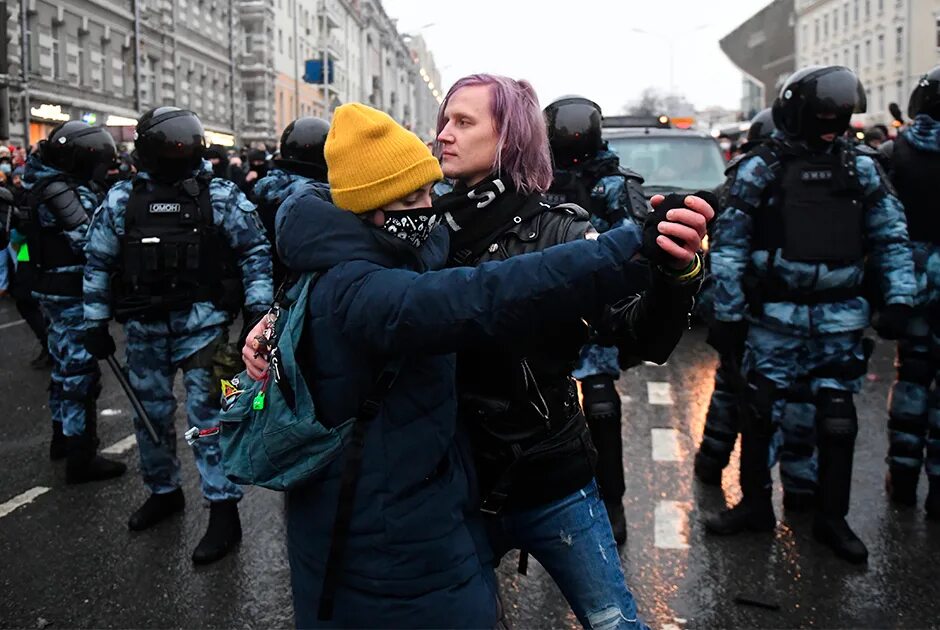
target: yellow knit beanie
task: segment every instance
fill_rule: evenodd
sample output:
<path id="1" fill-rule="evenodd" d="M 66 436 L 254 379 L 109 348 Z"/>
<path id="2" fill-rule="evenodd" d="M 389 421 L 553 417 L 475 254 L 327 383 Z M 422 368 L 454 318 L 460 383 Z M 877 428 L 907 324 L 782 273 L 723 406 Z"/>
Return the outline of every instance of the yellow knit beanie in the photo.
<path id="1" fill-rule="evenodd" d="M 443 175 L 438 162 L 424 143 L 414 134 L 401 126 L 385 113 L 359 103 L 350 103 L 338 107 L 335 111 L 326 142 L 324 152 L 328 168 L 328 178 L 334 203 L 341 208 L 358 214 L 376 209 L 406 196 L 429 183 L 442 179 Z"/>

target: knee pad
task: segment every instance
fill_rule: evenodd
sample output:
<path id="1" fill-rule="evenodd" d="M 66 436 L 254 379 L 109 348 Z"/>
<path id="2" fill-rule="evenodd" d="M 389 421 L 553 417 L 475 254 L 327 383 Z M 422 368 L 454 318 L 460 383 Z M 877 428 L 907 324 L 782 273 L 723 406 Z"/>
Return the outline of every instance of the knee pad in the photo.
<path id="1" fill-rule="evenodd" d="M 588 419 L 608 419 L 619 418 L 621 402 L 619 394 L 616 389 L 613 378 L 606 376 L 594 376 L 582 379 L 582 389 L 584 413 Z"/>
<path id="2" fill-rule="evenodd" d="M 807 380 L 802 380 L 794 382 L 786 392 L 785 398 L 788 403 L 814 403 L 815 401 L 810 384 Z"/>
<path id="3" fill-rule="evenodd" d="M 844 443 L 854 443 L 858 430 L 857 412 L 854 403 L 852 392 L 825 388 L 821 388 L 817 394 L 817 412 L 819 435 L 820 439 L 831 442 Z"/>
<path id="4" fill-rule="evenodd" d="M 909 355 L 899 358 L 897 366 L 897 376 L 898 380 L 912 383 L 928 387 L 934 378 L 936 371 L 933 367 L 929 355 L 919 353 Z"/>

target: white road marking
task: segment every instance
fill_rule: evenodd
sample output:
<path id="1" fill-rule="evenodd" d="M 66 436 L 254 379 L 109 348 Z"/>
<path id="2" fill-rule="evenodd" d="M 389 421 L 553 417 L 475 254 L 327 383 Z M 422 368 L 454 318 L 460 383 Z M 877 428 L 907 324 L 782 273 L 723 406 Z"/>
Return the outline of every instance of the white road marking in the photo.
<path id="1" fill-rule="evenodd" d="M 626 395 L 620 395 L 620 399 L 623 404 L 631 403 L 633 399 L 632 396 Z"/>
<path id="2" fill-rule="evenodd" d="M 656 506 L 654 513 L 654 539 L 656 547 L 662 549 L 676 549 L 683 550 L 689 548 L 685 528 L 687 517 L 681 503 L 674 501 L 659 501 Z"/>
<path id="3" fill-rule="evenodd" d="M 648 361 L 644 361 L 642 364 L 646 366 L 659 368 L 660 367 L 667 367 L 669 363 L 663 363 L 662 365 L 652 362 Z"/>
<path id="4" fill-rule="evenodd" d="M 136 444 L 136 436 L 132 434 L 126 437 L 114 444 L 102 450 L 101 453 L 107 455 L 119 455 L 133 448 Z"/>
<path id="5" fill-rule="evenodd" d="M 661 630 L 681 630 L 680 626 L 670 623 L 668 623 L 661 626 Z"/>
<path id="6" fill-rule="evenodd" d="M 670 383 L 666 382 L 649 381 L 647 384 L 649 405 L 660 405 L 669 406 L 674 404 L 674 401 Z"/>
<path id="7" fill-rule="evenodd" d="M 51 490 L 47 487 L 34 487 L 2 504 L 0 504 L 0 518 L 4 517 L 20 507 L 28 504 L 43 494 Z"/>
<path id="8" fill-rule="evenodd" d="M 0 330 L 1 330 L 9 328 L 19 325 L 26 323 L 25 322 L 24 318 L 19 320 L 7 323 L 0 325 Z"/>
<path id="9" fill-rule="evenodd" d="M 666 428 L 651 428 L 652 448 L 652 457 L 654 461 L 661 462 L 672 462 L 681 460 L 681 451 L 679 437 L 679 433 L 676 429 Z"/>
<path id="10" fill-rule="evenodd" d="M 100 415 L 104 417 L 116 416 L 120 415 L 124 412 L 119 409 L 114 409 L 108 408 L 101 411 Z"/>

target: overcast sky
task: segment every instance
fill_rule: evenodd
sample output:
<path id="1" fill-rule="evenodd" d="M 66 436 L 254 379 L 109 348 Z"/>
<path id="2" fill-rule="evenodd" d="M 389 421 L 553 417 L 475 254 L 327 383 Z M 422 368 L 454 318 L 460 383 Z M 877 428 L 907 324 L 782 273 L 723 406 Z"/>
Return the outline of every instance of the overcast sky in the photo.
<path id="1" fill-rule="evenodd" d="M 422 34 L 433 52 L 446 90 L 459 77 L 476 72 L 491 72 L 532 81 L 543 106 L 560 95 L 575 93 L 595 99 L 608 114 L 617 114 L 627 102 L 635 100 L 646 86 L 654 86 L 668 93 L 670 86 L 670 44 L 674 52 L 674 87 L 700 108 L 715 105 L 737 109 L 740 105 L 741 74 L 719 49 L 718 40 L 771 1 L 769 0 L 382 0 L 389 17 L 397 18 L 400 32 Z M 652 34 L 636 33 L 635 28 Z"/>

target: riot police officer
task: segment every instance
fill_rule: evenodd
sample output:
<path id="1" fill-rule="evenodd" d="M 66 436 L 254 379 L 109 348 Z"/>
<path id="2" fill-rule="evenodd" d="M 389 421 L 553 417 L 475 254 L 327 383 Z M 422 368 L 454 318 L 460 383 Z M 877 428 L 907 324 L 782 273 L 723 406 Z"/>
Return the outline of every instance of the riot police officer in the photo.
<path id="1" fill-rule="evenodd" d="M 643 180 L 639 175 L 620 166 L 619 157 L 607 148 L 601 134 L 602 110 L 596 103 L 580 96 L 565 96 L 549 104 L 544 110 L 554 166 L 553 183 L 545 198 L 551 204 L 574 203 L 589 211 L 592 224 L 600 233 L 631 221 L 641 225 L 648 212 L 648 204 L 642 189 Z M 584 411 L 598 455 L 597 479 L 617 543 L 622 545 L 626 539 L 626 526 L 622 503 L 625 487 L 622 457 L 621 416 L 621 400 L 614 383 L 620 377 L 621 363 L 617 348 L 590 343 L 582 348 L 579 364 L 572 375 L 581 382 Z"/>
<path id="2" fill-rule="evenodd" d="M 116 158 L 116 145 L 110 133 L 102 127 L 92 127 L 81 121 L 68 121 L 57 126 L 28 159 L 23 179 L 29 210 L 29 218 L 24 228 L 28 260 L 23 262 L 23 281 L 30 275 L 30 285 L 48 323 L 48 349 L 53 361 L 49 398 L 53 424 L 53 440 L 49 454 L 56 460 L 64 436 L 66 457 L 66 483 L 78 483 L 118 477 L 126 471 L 125 464 L 106 459 L 97 454 L 97 404 L 101 375 L 96 360 L 83 348 L 82 271 L 85 261 L 83 251 L 90 219 L 100 200 L 95 190 Z"/>
<path id="3" fill-rule="evenodd" d="M 798 71 L 786 81 L 772 109 L 778 131 L 740 163 L 728 190 L 726 209 L 717 222 L 711 263 L 715 284 L 713 342 L 720 352 L 737 352 L 747 341 L 742 373 L 747 380 L 747 414 L 742 420 L 741 484 L 744 498 L 738 505 L 706 520 L 706 528 L 715 534 L 773 530 L 776 523 L 772 502 L 768 452 L 774 427 L 780 425 L 785 403 L 782 395 L 797 381 L 807 378 L 815 405 L 819 472 L 813 535 L 845 560 L 858 563 L 867 561 L 867 548 L 846 523 L 858 421 L 853 399 L 867 368 L 867 345 L 862 335 L 870 320 L 869 304 L 862 292 L 866 255 L 875 263 L 869 271 L 877 276 L 884 293 L 885 331 L 902 329 L 912 308 L 916 286 L 903 209 L 871 157 L 858 154 L 853 144 L 841 139 L 854 112 L 865 111 L 865 92 L 855 73 L 842 66 L 813 66 Z"/>
<path id="4" fill-rule="evenodd" d="M 225 343 L 232 314 L 243 303 L 248 317 L 266 309 L 272 300 L 270 248 L 254 208 L 232 182 L 213 177 L 210 163 L 202 159 L 205 140 L 202 124 L 194 113 L 174 107 L 159 107 L 144 114 L 137 124 L 135 146 L 140 169 L 132 180 L 118 183 L 105 198 L 89 229 L 84 287 L 85 315 L 88 327 L 86 346 L 94 357 L 102 358 L 115 350 L 107 326 L 112 316 L 125 324 L 129 378 L 158 434 L 159 443 L 152 442 L 139 418 L 134 419 L 144 481 L 152 494 L 127 522 L 131 530 L 145 530 L 184 508 L 176 446 L 173 385 L 176 370 L 183 370 L 188 425 L 204 431 L 218 426 L 219 384 L 213 373 L 214 356 Z M 193 554 L 194 563 L 209 563 L 222 557 L 242 538 L 237 503 L 243 492 L 226 478 L 220 464 L 219 436 L 209 434 L 193 446 L 205 497 L 210 503 L 209 526 Z"/>
<path id="5" fill-rule="evenodd" d="M 273 261 L 274 286 L 279 287 L 287 271 L 277 254 L 275 235 L 275 217 L 282 202 L 293 193 L 306 186 L 312 186 L 324 200 L 330 201 L 326 164 L 324 156 L 324 147 L 329 129 L 329 122 L 315 117 L 302 117 L 290 123 L 283 131 L 280 142 L 280 156 L 274 160 L 275 168 L 255 184 L 253 193 L 258 207 L 258 214 L 265 229 L 270 242 Z"/>
<path id="6" fill-rule="evenodd" d="M 931 389 L 931 384 L 938 378 L 940 341 L 940 221 L 935 208 L 940 176 L 940 65 L 921 77 L 910 98 L 909 115 L 915 122 L 901 132 L 894 142 L 890 167 L 892 178 L 905 209 L 919 287 L 914 317 L 898 342 L 897 355 L 897 382 L 893 385 L 889 399 L 889 468 L 886 485 L 892 501 L 902 505 L 915 505 L 917 487 L 926 449 L 926 471 L 929 482 L 929 490 L 925 506 L 928 518 L 940 520 L 940 391 Z"/>
<path id="7" fill-rule="evenodd" d="M 816 482 L 815 437 L 815 410 L 808 382 L 804 379 L 795 384 L 785 393 L 786 403 L 781 424 L 782 440 L 774 442 L 774 447 L 780 442 L 778 452 L 781 469 L 781 479 L 784 490 L 784 507 L 790 511 L 803 511 L 811 508 L 815 499 Z M 695 458 L 694 469 L 697 479 L 708 485 L 720 485 L 722 472 L 728 463 L 739 432 L 739 396 L 744 386 L 740 373 L 743 347 L 740 353 L 733 355 L 720 355 L 715 377 L 715 386 L 708 410 L 701 443 Z M 729 178 L 722 192 L 722 204 L 727 202 L 729 186 L 734 183 L 738 165 L 752 151 L 771 139 L 776 128 L 771 108 L 766 108 L 755 115 L 750 124 L 740 155 L 730 162 L 726 172 Z M 700 295 L 699 303 L 707 318 L 711 321 L 712 285 L 708 282 Z"/>

